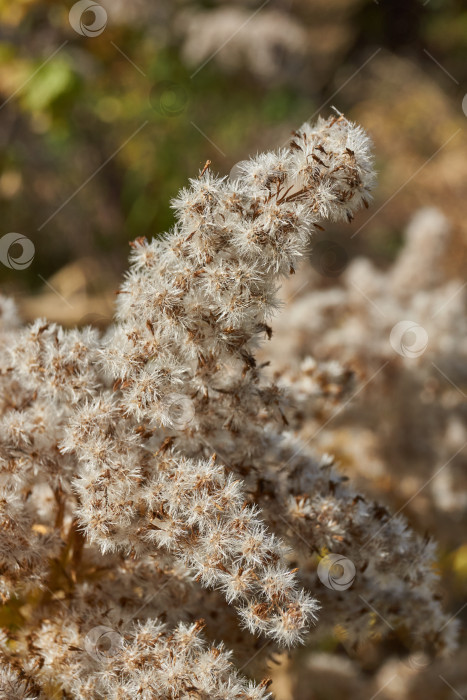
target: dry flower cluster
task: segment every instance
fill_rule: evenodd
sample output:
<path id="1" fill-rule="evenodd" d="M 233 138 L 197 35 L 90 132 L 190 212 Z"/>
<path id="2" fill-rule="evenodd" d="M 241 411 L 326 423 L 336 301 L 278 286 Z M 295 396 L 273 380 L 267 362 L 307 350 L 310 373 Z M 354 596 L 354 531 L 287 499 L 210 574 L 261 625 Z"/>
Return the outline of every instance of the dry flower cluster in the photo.
<path id="1" fill-rule="evenodd" d="M 446 262 L 448 252 L 453 246 L 453 229 L 446 217 L 438 208 L 426 207 L 416 212 L 406 230 L 404 244 L 393 264 L 384 271 L 366 257 L 354 258 L 346 267 L 344 254 L 315 259 L 313 250 L 312 261 L 323 274 L 318 274 L 308 265 L 305 284 L 299 274 L 285 294 L 294 295 L 286 313 L 277 320 L 274 337 L 268 348 L 268 356 L 274 367 L 276 380 L 294 395 L 298 429 L 303 439 L 315 433 L 314 449 L 333 452 L 345 464 L 352 475 L 364 479 L 366 491 L 373 484 L 373 493 L 388 491 L 392 504 L 403 504 L 410 499 L 408 510 L 421 526 L 436 534 L 450 550 L 457 544 L 455 532 L 467 504 L 467 486 L 463 449 L 467 443 L 465 408 L 467 341 L 467 298 L 463 279 L 449 273 Z M 335 399 L 345 395 L 358 394 L 358 399 L 340 407 L 328 428 L 320 428 L 335 409 Z M 393 331 L 406 318 L 406 332 L 398 335 Z M 424 508 L 421 513 L 412 508 L 416 503 Z M 421 492 L 413 503 L 410 495 Z M 358 383 L 352 369 L 361 377 Z"/>
<path id="2" fill-rule="evenodd" d="M 173 202 L 178 222 L 170 233 L 150 242 L 140 238 L 132 244 L 131 267 L 118 295 L 115 323 L 103 335 L 90 327 L 68 331 L 41 319 L 26 328 L 19 326 L 13 302 L 2 299 L 0 307 L 0 454 L 2 499 L 1 596 L 11 619 L 1 638 L 0 698 L 145 698 L 259 699 L 269 697 L 267 679 L 255 685 L 238 674 L 229 649 L 245 662 L 303 642 L 320 607 L 313 595 L 318 592 L 322 608 L 317 631 L 338 626 L 351 644 L 408 629 L 418 647 L 446 652 L 454 643 L 456 624 L 447 624 L 436 591 L 433 544 L 410 530 L 406 522 L 348 487 L 327 455 L 317 459 L 287 425 L 293 395 L 269 380 L 254 358 L 261 340 L 271 335 L 270 320 L 278 305 L 277 294 L 280 279 L 293 273 L 307 249 L 311 232 L 325 220 L 349 220 L 368 199 L 374 178 L 369 141 L 363 131 L 339 115 L 314 126 L 304 124 L 285 149 L 251 158 L 236 179 L 214 177 L 207 166 Z M 328 586 L 318 583 L 319 565 L 332 552 L 353 565 L 356 579 L 342 587 L 340 567 L 329 573 Z M 333 366 L 322 369 L 331 374 L 345 391 L 346 375 Z"/>
<path id="3" fill-rule="evenodd" d="M 414 214 L 405 233 L 405 241 L 393 263 L 382 269 L 365 256 L 347 260 L 342 245 L 334 241 L 313 242 L 311 260 L 280 290 L 287 310 L 278 318 L 267 351 L 276 381 L 294 397 L 294 410 L 286 412 L 290 425 L 319 452 L 331 452 L 347 477 L 396 511 L 402 511 L 420 531 L 434 533 L 439 542 L 440 568 L 444 570 L 443 596 L 460 622 L 465 608 L 462 582 L 462 545 L 467 503 L 466 459 L 467 433 L 465 415 L 467 339 L 467 297 L 463 279 L 451 274 L 449 251 L 460 248 L 449 211 L 449 218 L 436 207 L 424 207 Z M 466 692 L 465 649 L 461 636 L 456 654 L 434 660 L 422 650 L 411 652 L 387 638 L 386 644 L 364 644 L 352 651 L 341 636 L 340 652 L 329 653 L 314 645 L 307 658 L 292 659 L 288 668 L 291 698 L 308 698 L 311 689 L 317 700 L 333 697 L 397 699 L 446 698 Z M 410 319 L 410 329 L 395 348 L 390 341 L 392 330 L 403 319 Z M 327 621 L 322 616 L 318 630 Z"/>

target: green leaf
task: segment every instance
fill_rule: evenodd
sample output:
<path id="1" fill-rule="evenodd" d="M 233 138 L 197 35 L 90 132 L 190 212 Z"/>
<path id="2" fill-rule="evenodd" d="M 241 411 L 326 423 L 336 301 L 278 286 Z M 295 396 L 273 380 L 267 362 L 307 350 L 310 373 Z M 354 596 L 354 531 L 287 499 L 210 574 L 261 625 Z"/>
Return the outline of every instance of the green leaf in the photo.
<path id="1" fill-rule="evenodd" d="M 68 91 L 72 86 L 74 82 L 74 74 L 72 68 L 66 60 L 61 59 L 57 59 L 41 68 L 30 82 L 25 86 L 23 96 L 23 103 L 30 112 L 43 111 L 49 107 L 56 99 Z"/>

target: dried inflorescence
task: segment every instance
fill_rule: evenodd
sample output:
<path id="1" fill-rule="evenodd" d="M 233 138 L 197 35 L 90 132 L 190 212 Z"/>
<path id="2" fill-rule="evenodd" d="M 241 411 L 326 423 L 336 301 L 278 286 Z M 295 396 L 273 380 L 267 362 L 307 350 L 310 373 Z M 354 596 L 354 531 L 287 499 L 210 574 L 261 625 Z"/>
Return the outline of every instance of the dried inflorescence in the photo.
<path id="1" fill-rule="evenodd" d="M 270 320 L 278 305 L 276 293 L 281 278 L 293 273 L 306 250 L 311 232 L 324 220 L 351 220 L 356 210 L 367 202 L 374 177 L 368 137 L 342 116 L 301 127 L 285 149 L 246 161 L 236 179 L 214 177 L 207 167 L 173 203 L 178 221 L 170 233 L 149 243 L 143 238 L 132 243 L 131 267 L 118 296 L 115 322 L 103 336 L 91 328 L 67 331 L 41 319 L 27 328 L 16 329 L 11 302 L 1 301 L 0 449 L 3 529 L 1 595 L 20 620 L 19 631 L 8 632 L 3 647 L 3 694 L 38 698 L 61 689 L 63 698 L 267 698 L 267 682 L 254 686 L 240 679 L 219 640 L 247 659 L 262 651 L 254 636 L 263 634 L 271 650 L 303 642 L 320 605 L 302 586 L 315 590 L 318 559 L 331 549 L 353 560 L 358 574 L 352 589 L 336 594 L 321 616 L 329 625 L 342 624 L 356 640 L 385 631 L 361 601 L 362 595 L 397 627 L 410 620 L 420 637 L 442 648 L 448 644 L 450 626 L 437 635 L 444 618 L 434 594 L 433 550 L 399 519 L 347 488 L 327 458 L 319 461 L 287 430 L 287 410 L 294 397 L 268 379 L 254 357 L 260 341 L 271 334 Z M 204 616 L 207 635 L 217 641 L 210 646 L 200 637 Z M 111 648 L 98 649 L 101 629 Z"/>
<path id="2" fill-rule="evenodd" d="M 465 449 L 467 438 L 465 407 L 467 341 L 467 302 L 464 279 L 452 275 L 452 252 L 457 258 L 461 255 L 450 220 L 438 209 L 426 206 L 415 213 L 407 228 L 404 243 L 392 265 L 383 271 L 366 257 L 354 258 L 337 278 L 331 281 L 309 269 L 307 290 L 296 294 L 287 309 L 286 322 L 279 318 L 268 354 L 274 366 L 276 380 L 294 396 L 296 418 L 289 412 L 289 421 L 305 435 L 316 433 L 315 449 L 330 451 L 345 463 L 352 475 L 364 477 L 367 491 L 372 485 L 380 494 L 383 487 L 390 502 L 401 505 L 408 501 L 407 514 L 436 535 L 449 550 L 456 547 L 467 500 Z M 346 398 L 344 407 L 333 403 L 337 391 Z M 336 411 L 335 419 L 322 428 L 322 423 Z M 353 367 L 360 379 L 353 378 L 346 368 Z M 358 395 L 358 401 L 346 402 L 353 393 Z M 314 361 L 305 357 L 313 351 Z M 296 289 L 304 282 L 298 278 Z"/>

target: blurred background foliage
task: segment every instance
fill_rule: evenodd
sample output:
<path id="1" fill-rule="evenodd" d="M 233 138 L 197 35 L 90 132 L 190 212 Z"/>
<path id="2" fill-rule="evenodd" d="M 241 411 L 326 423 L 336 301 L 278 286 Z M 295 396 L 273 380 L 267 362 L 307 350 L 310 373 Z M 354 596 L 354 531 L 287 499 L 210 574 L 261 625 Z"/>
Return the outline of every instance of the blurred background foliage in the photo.
<path id="1" fill-rule="evenodd" d="M 441 155 L 449 154 L 455 167 L 460 140 L 465 138 L 465 116 L 461 107 L 466 74 L 467 9 L 461 0 L 271 0 L 266 3 L 175 0 L 102 1 L 108 21 L 94 36 L 83 36 L 69 25 L 70 3 L 48 0 L 0 0 L 1 35 L 0 40 L 0 199 L 2 232 L 16 231 L 32 239 L 36 249 L 34 264 L 22 272 L 1 267 L 2 284 L 15 296 L 50 290 L 44 280 L 54 279 L 65 300 L 83 286 L 106 301 L 100 310 L 111 313 L 105 292 L 116 286 L 127 261 L 127 242 L 138 236 L 153 236 L 173 225 L 170 199 L 210 158 L 214 170 L 227 175 L 234 164 L 259 149 L 280 145 L 297 126 L 312 115 L 329 114 L 332 103 L 352 118 L 362 121 L 375 138 L 380 181 L 376 204 L 385 201 L 458 127 L 463 129 Z M 350 244 L 349 229 L 335 231 L 349 247 L 349 256 L 368 251 L 382 263 L 394 255 L 400 242 L 400 231 L 413 207 L 433 198 L 425 187 L 420 195 L 421 175 Z M 78 319 L 59 298 L 49 312 L 67 323 L 81 320 L 83 307 L 78 305 Z M 439 178 L 432 188 L 444 200 L 447 183 Z M 92 26 L 94 15 L 90 9 L 81 18 L 85 26 Z M 25 304 L 26 316 L 36 315 L 36 304 Z"/>

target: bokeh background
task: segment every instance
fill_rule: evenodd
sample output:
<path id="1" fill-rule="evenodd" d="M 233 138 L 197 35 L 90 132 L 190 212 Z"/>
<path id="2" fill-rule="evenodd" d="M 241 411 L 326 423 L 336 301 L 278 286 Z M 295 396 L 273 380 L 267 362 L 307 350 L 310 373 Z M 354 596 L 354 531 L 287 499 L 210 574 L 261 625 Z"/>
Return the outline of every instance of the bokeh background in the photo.
<path id="1" fill-rule="evenodd" d="M 311 245 L 309 258 L 282 291 L 286 311 L 278 321 L 274 339 L 264 353 L 278 377 L 300 389 L 304 366 L 317 397 L 297 428 L 318 450 L 336 453 L 342 470 L 365 492 L 406 515 L 412 526 L 439 541 L 440 594 L 461 624 L 467 620 L 467 429 L 466 265 L 467 229 L 467 7 L 462 0 L 145 0 L 62 1 L 0 0 L 0 276 L 2 293 L 15 297 L 25 321 L 41 316 L 68 326 L 90 323 L 104 328 L 110 321 L 115 293 L 126 265 L 131 239 L 156 236 L 174 224 L 170 198 L 210 160 L 213 170 L 228 176 L 237 163 L 258 151 L 279 147 L 304 120 L 330 115 L 333 107 L 364 126 L 374 140 L 378 183 L 371 206 L 348 225 L 331 225 Z M 337 632 L 319 648 L 305 648 L 270 671 L 277 700 L 353 698 L 467 698 L 466 648 L 462 628 L 459 650 L 449 661 L 402 655 L 396 642 L 350 650 Z M 356 376 L 355 392 L 336 409 L 332 391 L 324 397 L 307 357 L 339 363 Z M 389 341 L 391 329 L 402 319 L 424 329 L 428 342 L 410 352 L 410 342 L 395 349 Z M 4 237 L 13 232 L 30 240 L 28 258 L 21 238 Z"/>

